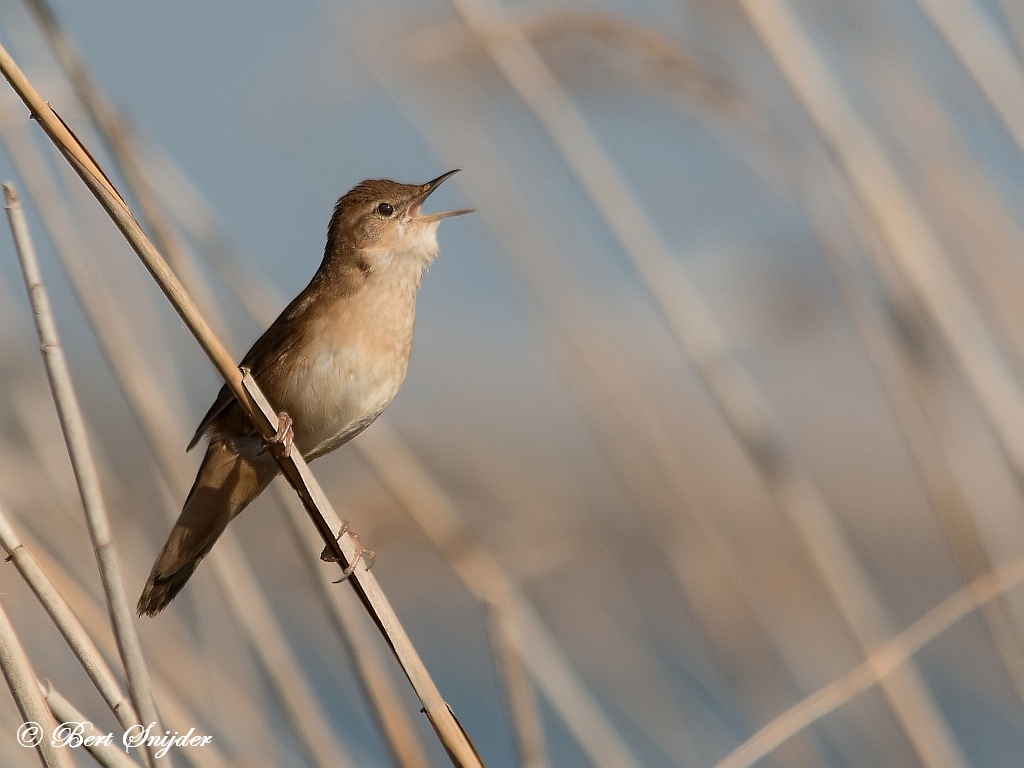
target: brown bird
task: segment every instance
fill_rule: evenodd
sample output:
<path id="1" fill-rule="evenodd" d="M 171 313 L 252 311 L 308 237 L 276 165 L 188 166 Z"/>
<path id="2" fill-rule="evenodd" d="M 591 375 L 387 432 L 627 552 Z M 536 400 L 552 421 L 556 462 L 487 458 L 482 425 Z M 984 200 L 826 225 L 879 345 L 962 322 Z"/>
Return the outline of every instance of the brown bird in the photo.
<path id="1" fill-rule="evenodd" d="M 438 186 L 457 171 L 453 170 L 424 185 L 410 185 L 387 180 L 366 180 L 339 199 L 329 225 L 324 260 L 308 285 L 286 308 L 242 360 L 280 415 L 281 428 L 276 439 L 288 451 L 293 444 L 308 462 L 338 448 L 371 424 L 395 397 L 406 376 L 410 358 L 415 316 L 415 298 L 423 276 L 438 254 L 437 229 L 442 219 L 471 212 L 463 209 L 423 215 L 421 205 Z M 180 516 L 153 567 L 137 607 L 139 615 L 155 615 L 171 602 L 231 520 L 265 489 L 280 469 L 265 443 L 225 385 L 188 446 L 189 450 L 206 434 L 210 439 L 206 454 Z"/>

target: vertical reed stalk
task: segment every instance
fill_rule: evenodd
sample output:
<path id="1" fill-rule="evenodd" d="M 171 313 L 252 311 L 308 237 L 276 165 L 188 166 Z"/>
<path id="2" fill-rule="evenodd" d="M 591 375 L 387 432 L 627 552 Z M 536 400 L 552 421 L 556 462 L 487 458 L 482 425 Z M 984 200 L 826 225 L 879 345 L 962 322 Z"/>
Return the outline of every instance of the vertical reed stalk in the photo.
<path id="1" fill-rule="evenodd" d="M 884 246 L 883 255 L 901 272 L 947 344 L 984 411 L 1018 484 L 1024 489 L 1024 401 L 1018 381 L 989 332 L 985 322 L 948 263 L 940 243 L 926 223 L 925 216 L 898 177 L 879 140 L 853 110 L 840 85 L 785 0 L 737 0 L 818 129 L 869 221 L 878 231 Z"/>
<path id="2" fill-rule="evenodd" d="M 154 730 L 161 731 L 151 682 L 127 595 L 119 560 L 113 542 L 109 521 L 84 422 L 62 347 L 23 212 L 12 185 L 4 184 L 7 212 L 35 318 L 48 378 L 63 429 L 75 475 L 78 482 L 90 534 L 132 700 L 136 711 L 146 724 L 154 724 Z M 148 756 L 147 763 L 152 764 L 152 756 L 143 748 L 142 753 Z"/>
<path id="3" fill-rule="evenodd" d="M 489 614 L 489 633 L 497 666 L 500 672 L 509 713 L 514 726 L 521 765 L 525 768 L 547 768 L 549 764 L 545 742 L 543 725 L 537 700 L 523 661 L 518 650 L 507 640 L 513 631 L 503 626 L 504 617 L 499 612 L 491 610 Z"/>

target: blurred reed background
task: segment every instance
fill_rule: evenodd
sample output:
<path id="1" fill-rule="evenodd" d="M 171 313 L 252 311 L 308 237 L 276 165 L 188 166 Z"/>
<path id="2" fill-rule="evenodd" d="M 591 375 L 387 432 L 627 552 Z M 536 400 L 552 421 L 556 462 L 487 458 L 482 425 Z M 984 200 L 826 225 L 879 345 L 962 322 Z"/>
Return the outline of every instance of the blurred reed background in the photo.
<path id="1" fill-rule="evenodd" d="M 333 201 L 367 176 L 421 182 L 455 166 L 465 169 L 440 195 L 479 210 L 440 228 L 441 255 L 424 282 L 411 373 L 398 399 L 369 431 L 313 468 L 337 510 L 375 551 L 377 575 L 441 690 L 489 766 L 864 765 L 1020 765 L 1024 746 L 1024 560 L 1024 11 L 1010 0 L 651 0 L 645 3 L 359 2 L 216 4 L 58 3 L 51 19 L 37 2 L 0 4 L 0 41 L 99 161 L 237 358 L 317 268 Z M 379 636 L 318 557 L 320 544 L 283 479 L 233 525 L 170 610 L 137 623 L 166 729 L 213 734 L 212 747 L 175 750 L 175 766 L 440 765 L 447 761 Z M 221 383 L 201 351 L 107 218 L 6 85 L 0 91 L 0 174 L 16 183 L 26 210 L 89 431 L 130 597 L 136 597 L 199 463 L 183 447 Z M 120 670 L 72 470 L 48 389 L 11 239 L 0 237 L 0 511 L 62 592 L 111 665 Z M 104 733 L 119 725 L 12 564 L 0 569 L 0 600 L 35 669 Z M 36 765 L 39 756 L 14 741 L 22 715 L 0 695 L 0 763 Z M 394 697 L 370 706 L 350 653 L 381 670 Z"/>

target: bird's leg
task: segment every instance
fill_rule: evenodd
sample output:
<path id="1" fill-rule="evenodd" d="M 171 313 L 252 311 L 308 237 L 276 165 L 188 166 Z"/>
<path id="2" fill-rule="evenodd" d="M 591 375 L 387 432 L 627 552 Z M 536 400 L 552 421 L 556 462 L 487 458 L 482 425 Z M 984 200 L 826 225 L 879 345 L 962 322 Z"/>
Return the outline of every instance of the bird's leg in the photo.
<path id="1" fill-rule="evenodd" d="M 358 563 L 362 559 L 366 565 L 367 569 L 371 568 L 375 560 L 375 552 L 362 546 L 358 534 L 349 530 L 349 525 L 347 521 L 343 521 L 337 537 L 338 541 L 347 532 L 352 539 L 356 550 L 356 554 L 352 561 L 343 571 L 341 578 L 333 583 L 340 583 L 348 579 Z M 338 562 L 338 558 L 331 550 L 330 546 L 325 546 L 319 558 L 325 562 Z"/>
<path id="2" fill-rule="evenodd" d="M 290 455 L 293 445 L 294 438 L 293 425 L 293 420 L 285 411 L 278 413 L 278 426 L 275 435 L 267 441 L 273 449 L 280 452 L 282 456 L 286 458 Z"/>

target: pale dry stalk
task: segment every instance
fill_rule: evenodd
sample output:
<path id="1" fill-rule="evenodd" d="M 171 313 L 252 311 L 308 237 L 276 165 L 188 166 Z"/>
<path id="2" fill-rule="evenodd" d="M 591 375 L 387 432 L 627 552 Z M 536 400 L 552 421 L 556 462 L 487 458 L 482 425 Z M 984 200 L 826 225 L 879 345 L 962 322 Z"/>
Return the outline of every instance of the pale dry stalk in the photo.
<path id="1" fill-rule="evenodd" d="M 147 725 L 152 723 L 158 733 L 161 729 L 151 682 L 128 597 L 118 556 L 115 547 L 98 476 L 92 457 L 87 432 L 34 250 L 24 214 L 12 185 L 5 184 L 4 189 L 7 212 L 35 318 L 48 378 L 81 496 L 91 539 L 133 704 L 138 715 Z"/>
<path id="2" fill-rule="evenodd" d="M 62 746 L 55 748 L 50 739 L 58 725 L 44 699 L 28 657 L 4 609 L 0 603 L 0 667 L 25 724 L 19 732 L 27 737 L 33 733 L 29 724 L 33 724 L 41 730 L 36 748 L 46 768 L 74 768 L 74 762 L 68 749 Z"/>
<path id="3" fill-rule="evenodd" d="M 154 659 L 154 686 L 159 700 L 164 721 L 172 729 L 183 733 L 201 721 L 198 711 L 181 702 L 174 687 L 198 689 L 195 682 L 199 675 L 220 689 L 233 690 L 233 684 L 216 668 L 199 670 L 195 659 L 171 642 L 162 646 Z M 30 550 L 65 598 L 89 635 L 96 642 L 107 659 L 117 658 L 117 646 L 103 609 L 56 558 L 52 557 L 23 527 L 17 533 L 18 539 Z M 229 764 L 215 741 L 201 748 L 185 748 L 187 759 L 198 768 L 226 768 Z M 237 694 L 230 702 L 231 711 L 238 721 L 244 720 L 240 713 L 253 706 L 250 701 Z M 261 728 L 269 728 L 268 724 L 261 722 Z"/>
<path id="4" fill-rule="evenodd" d="M 537 699 L 523 660 L 518 650 L 507 640 L 513 631 L 503 626 L 504 615 L 492 609 L 489 614 L 489 635 L 492 645 L 492 652 L 502 676 L 509 715 L 513 723 L 516 736 L 520 763 L 525 768 L 545 768 L 549 767 L 543 724 Z"/>
<path id="5" fill-rule="evenodd" d="M 726 345 L 703 303 L 572 100 L 525 37 L 514 33 L 513 23 L 498 3 L 481 0 L 452 0 L 468 26 L 483 40 L 494 63 L 540 122 L 603 217 L 643 281 L 670 330 L 689 357 L 720 410 L 765 481 L 777 505 L 800 536 L 865 654 L 894 634 L 882 600 L 877 595 L 826 500 L 805 469 L 789 449 L 751 381 L 731 359 Z M 911 666 L 886 680 L 883 690 L 919 755 L 927 765 L 963 765 L 967 764 L 917 669 Z M 503 29 L 504 41 L 491 44 L 492 29 Z"/>
<path id="6" fill-rule="evenodd" d="M 1014 374 L 988 330 L 986 323 L 955 275 L 934 232 L 929 228 L 924 215 L 896 173 L 878 138 L 853 110 L 840 85 L 790 7 L 782 0 L 738 0 L 836 159 L 838 167 L 883 244 L 882 254 L 902 275 L 944 339 L 983 410 L 1018 484 L 1024 487 L 1024 397 Z"/>
<path id="7" fill-rule="evenodd" d="M 899 634 L 877 649 L 862 663 L 848 674 L 827 685 L 777 717 L 717 764 L 715 768 L 745 768 L 751 766 L 791 736 L 849 701 L 862 692 L 879 683 L 912 658 L 913 655 L 955 623 L 992 599 L 1024 582 L 1024 557 L 1020 557 L 979 578 L 941 602 Z"/>
<path id="8" fill-rule="evenodd" d="M 348 649 L 356 669 L 357 676 L 396 764 L 402 768 L 428 768 L 429 762 L 413 723 L 406 714 L 406 708 L 395 688 L 358 606 L 358 600 L 351 591 L 340 589 L 319 560 L 312 557 L 303 557 L 310 577 L 317 586 L 342 641 Z M 304 552 L 315 552 L 319 539 L 306 522 L 306 516 L 297 498 L 277 483 L 275 487 L 286 520 L 298 546 Z"/>
<path id="9" fill-rule="evenodd" d="M 97 763 L 104 768 L 138 768 L 138 764 L 128 756 L 127 751 L 123 749 L 114 741 L 108 744 L 100 740 L 105 734 L 93 725 L 90 719 L 76 708 L 49 683 L 45 684 L 40 682 L 39 687 L 45 702 L 59 724 L 81 725 L 80 735 L 83 740 L 81 748 L 87 750 Z"/>
<path id="10" fill-rule="evenodd" d="M 243 409 L 266 440 L 277 433 L 277 415 L 249 376 L 243 384 L 243 372 L 237 368 L 229 352 L 210 327 L 175 275 L 149 240 L 120 197 L 87 152 L 55 115 L 4 49 L 0 47 L 0 69 L 110 216 L 149 270 L 227 384 Z M 385 637 L 424 706 L 425 713 L 455 764 L 461 766 L 477 766 L 482 764 L 479 756 L 434 683 L 376 580 L 358 560 L 358 549 L 349 534 L 339 535 L 342 524 L 302 457 L 295 451 L 288 457 L 278 457 L 282 471 L 299 494 L 322 538 L 342 569 L 352 563 L 356 566 L 350 580 Z"/>
<path id="11" fill-rule="evenodd" d="M 639 765 L 636 759 L 580 679 L 562 650 L 524 594 L 492 555 L 474 540 L 459 515 L 453 502 L 411 451 L 382 419 L 378 419 L 372 430 L 366 430 L 353 445 L 384 485 L 404 507 L 434 545 L 446 558 L 469 591 L 501 615 L 508 641 L 530 671 L 535 683 L 558 713 L 595 765 L 622 768 Z"/>
<path id="12" fill-rule="evenodd" d="M 92 639 L 46 572 L 41 566 L 31 551 L 24 546 L 9 523 L 5 510 L 0 505 L 0 544 L 13 564 L 40 601 L 83 668 L 124 730 L 140 723 L 138 716 Z"/>
<path id="13" fill-rule="evenodd" d="M 1024 152 L 1024 70 L 1013 52 L 987 18 L 975 0 L 917 0 L 917 4 L 938 29 L 976 83 L 1021 151 Z"/>

